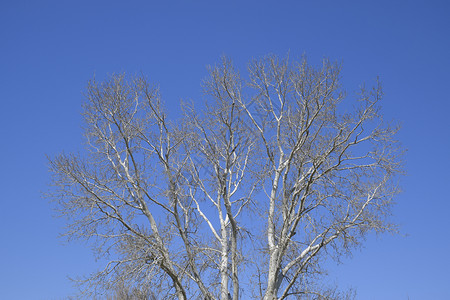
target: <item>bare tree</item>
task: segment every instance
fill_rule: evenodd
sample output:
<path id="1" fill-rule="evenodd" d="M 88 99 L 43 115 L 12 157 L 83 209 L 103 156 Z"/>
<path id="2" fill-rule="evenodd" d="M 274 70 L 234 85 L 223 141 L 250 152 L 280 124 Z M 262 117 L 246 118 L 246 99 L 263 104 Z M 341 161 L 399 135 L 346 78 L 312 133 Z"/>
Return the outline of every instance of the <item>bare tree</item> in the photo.
<path id="1" fill-rule="evenodd" d="M 243 79 L 227 58 L 210 70 L 210 75 L 203 85 L 208 101 L 204 110 L 198 110 L 191 104 L 182 104 L 185 117 L 174 123 L 169 121 L 156 88 L 152 88 L 142 76 L 128 80 L 122 75 L 116 75 L 102 83 L 89 81 L 84 109 L 87 152 L 79 155 L 62 154 L 50 160 L 54 188 L 49 196 L 56 202 L 60 213 L 70 219 L 66 235 L 89 240 L 99 256 L 109 260 L 104 269 L 83 279 L 84 295 L 98 294 L 113 289 L 120 283 L 150 287 L 163 299 L 220 299 L 263 298 L 268 300 L 289 298 L 310 299 L 349 298 L 336 291 L 321 286 L 320 281 L 328 256 L 336 259 L 351 252 L 368 232 L 396 231 L 387 219 L 394 196 L 398 193 L 397 178 L 401 171 L 401 149 L 395 139 L 396 130 L 384 122 L 379 110 L 380 84 L 368 91 L 362 88 L 355 102 L 345 103 L 346 96 L 339 82 L 340 66 L 325 60 L 320 68 L 310 67 L 304 58 L 296 63 L 270 56 L 249 63 L 248 79 Z"/>

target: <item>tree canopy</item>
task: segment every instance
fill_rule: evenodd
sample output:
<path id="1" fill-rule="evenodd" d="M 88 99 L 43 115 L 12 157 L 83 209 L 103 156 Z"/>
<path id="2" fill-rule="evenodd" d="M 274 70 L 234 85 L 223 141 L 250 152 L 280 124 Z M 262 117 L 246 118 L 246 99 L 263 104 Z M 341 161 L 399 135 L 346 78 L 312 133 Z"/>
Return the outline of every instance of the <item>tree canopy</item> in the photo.
<path id="1" fill-rule="evenodd" d="M 170 120 L 158 90 L 142 76 L 113 75 L 104 82 L 89 81 L 84 108 L 86 152 L 79 154 L 62 154 L 50 159 L 53 187 L 49 194 L 60 214 L 68 218 L 67 236 L 87 240 L 92 244 L 97 254 L 109 261 L 103 269 L 82 279 L 83 295 L 98 295 L 113 290 L 119 285 L 146 287 L 162 299 L 290 299 L 328 299 L 348 297 L 319 283 L 328 257 L 336 259 L 351 252 L 369 232 L 396 231 L 388 219 L 395 195 L 399 192 L 398 179 L 402 172 L 402 149 L 394 136 L 399 128 L 385 122 L 380 111 L 381 86 L 378 81 L 372 89 L 361 88 L 355 97 L 348 97 L 340 82 L 341 66 L 324 59 L 320 67 L 311 66 L 306 59 L 296 60 L 267 56 L 250 62 L 244 77 L 226 57 L 217 65 L 209 68 L 209 76 L 203 83 L 206 102 L 181 103 L 183 118 Z"/>

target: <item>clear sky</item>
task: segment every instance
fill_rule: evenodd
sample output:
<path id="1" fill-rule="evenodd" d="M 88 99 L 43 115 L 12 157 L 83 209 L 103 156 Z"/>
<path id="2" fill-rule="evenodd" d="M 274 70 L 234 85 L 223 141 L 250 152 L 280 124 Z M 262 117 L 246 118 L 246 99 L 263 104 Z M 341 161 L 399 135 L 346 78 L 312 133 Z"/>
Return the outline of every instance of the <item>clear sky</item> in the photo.
<path id="1" fill-rule="evenodd" d="M 60 299 L 73 293 L 74 289 L 66 277 L 88 273 L 98 268 L 87 245 L 79 242 L 68 244 L 57 237 L 64 224 L 63 220 L 52 218 L 51 206 L 40 196 L 50 182 L 45 155 L 53 155 L 62 151 L 73 152 L 82 148 L 81 115 L 82 93 L 88 80 L 95 74 L 100 79 L 113 72 L 143 73 L 160 86 L 165 103 L 176 113 L 181 98 L 201 101 L 200 84 L 206 73 L 206 65 L 215 63 L 223 53 L 231 58 L 242 68 L 249 59 L 271 53 L 296 57 L 306 54 L 311 64 L 320 64 L 322 57 L 343 62 L 343 82 L 350 95 L 362 82 L 373 83 L 376 76 L 380 76 L 384 87 L 383 111 L 387 119 L 399 121 L 403 126 L 399 137 L 408 151 L 406 157 L 408 174 L 401 183 L 405 192 L 398 197 L 392 220 L 400 224 L 403 235 L 367 238 L 366 247 L 330 271 L 330 282 L 357 289 L 360 299 L 450 299 L 450 197 L 447 189 L 450 183 L 450 1 L 321 1 L 110 1 L 5 1 L 0 1 L 0 235 L 0 299 Z"/>

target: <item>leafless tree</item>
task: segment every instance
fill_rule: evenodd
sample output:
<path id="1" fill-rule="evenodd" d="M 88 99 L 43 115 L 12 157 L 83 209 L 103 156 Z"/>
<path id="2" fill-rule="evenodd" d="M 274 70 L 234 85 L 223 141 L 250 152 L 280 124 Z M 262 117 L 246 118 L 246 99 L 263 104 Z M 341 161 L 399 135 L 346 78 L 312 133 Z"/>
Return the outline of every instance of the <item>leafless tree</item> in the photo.
<path id="1" fill-rule="evenodd" d="M 97 254 L 108 261 L 104 269 L 83 279 L 84 295 L 91 295 L 114 289 L 121 282 L 150 287 L 162 299 L 240 299 L 244 298 L 283 299 L 323 299 L 346 298 L 335 290 L 329 290 L 319 284 L 327 259 L 349 254 L 368 232 L 396 231 L 388 219 L 393 199 L 398 192 L 397 181 L 402 171 L 401 150 L 395 138 L 396 129 L 383 121 L 379 106 L 381 88 L 379 84 L 370 90 L 361 89 L 352 103 L 340 85 L 340 66 L 325 60 L 320 68 L 313 68 L 303 58 L 298 62 L 270 56 L 249 63 L 247 79 L 243 79 L 227 58 L 210 70 L 210 75 L 203 85 L 207 101 L 205 109 L 199 110 L 193 104 L 182 103 L 184 117 L 176 122 L 169 122 L 157 89 L 151 87 L 143 76 L 128 80 L 122 75 L 116 75 L 101 84 L 93 80 L 88 84 L 84 109 L 87 153 L 74 155 L 62 154 L 50 160 L 53 187 L 49 196 L 57 203 L 58 212 L 69 219 L 66 233 L 69 237 L 86 239 L 92 243 Z"/>

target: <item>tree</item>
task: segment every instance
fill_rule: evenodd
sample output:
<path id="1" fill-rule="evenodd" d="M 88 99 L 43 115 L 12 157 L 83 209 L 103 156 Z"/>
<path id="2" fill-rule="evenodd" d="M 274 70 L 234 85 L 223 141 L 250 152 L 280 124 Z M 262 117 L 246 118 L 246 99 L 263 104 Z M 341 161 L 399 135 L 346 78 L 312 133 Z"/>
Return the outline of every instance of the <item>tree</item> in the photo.
<path id="1" fill-rule="evenodd" d="M 346 95 L 340 84 L 340 66 L 325 60 L 320 68 L 311 67 L 305 59 L 296 62 L 269 56 L 249 63 L 247 79 L 243 79 L 228 59 L 209 69 L 210 75 L 203 85 L 208 101 L 203 112 L 188 103 L 181 104 L 185 116 L 176 122 L 169 121 L 158 92 L 143 76 L 128 79 L 123 75 L 113 75 L 106 82 L 89 81 L 84 109 L 87 152 L 79 155 L 62 154 L 50 160 L 53 188 L 50 195 L 60 213 L 69 219 L 67 233 L 68 237 L 85 239 L 92 243 L 97 254 L 108 261 L 104 269 L 82 280 L 86 295 L 112 290 L 119 284 L 149 286 L 163 299 L 220 299 L 263 298 L 268 300 L 289 298 L 314 299 L 338 298 L 343 295 L 320 284 L 325 262 L 329 257 L 337 259 L 357 246 L 368 232 L 396 231 L 396 227 L 387 220 L 393 200 L 398 191 L 397 182 L 402 170 L 401 149 L 395 139 L 397 130 L 384 122 L 378 105 L 382 94 L 379 82 L 372 90 L 361 89 L 355 102 L 348 104 Z"/>

